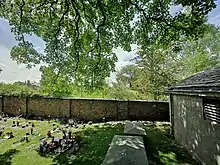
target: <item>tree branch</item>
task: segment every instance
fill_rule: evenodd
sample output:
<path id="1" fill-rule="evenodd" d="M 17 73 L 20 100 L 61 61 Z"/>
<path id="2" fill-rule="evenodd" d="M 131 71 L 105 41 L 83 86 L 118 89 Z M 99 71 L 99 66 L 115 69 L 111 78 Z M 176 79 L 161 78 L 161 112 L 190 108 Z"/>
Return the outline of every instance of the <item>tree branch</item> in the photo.
<path id="1" fill-rule="evenodd" d="M 77 43 L 80 48 L 79 40 L 78 42 L 80 33 L 79 30 L 79 22 L 81 18 L 81 16 L 78 10 L 73 1 L 74 0 L 71 0 L 72 6 L 74 10 L 76 15 L 75 30 L 75 36 L 73 44 L 76 52 L 76 57 L 77 61 L 75 66 L 74 73 L 77 71 L 79 62 L 80 60 L 80 56 L 79 51 L 77 47 Z"/>
<path id="2" fill-rule="evenodd" d="M 24 36 L 22 30 L 23 15 L 23 7 L 25 6 L 25 2 L 26 1 L 22 0 L 22 5 L 20 7 L 20 19 L 18 31 L 19 35 L 21 35 L 19 38 L 19 40 L 23 40 L 21 41 L 25 44 Z"/>

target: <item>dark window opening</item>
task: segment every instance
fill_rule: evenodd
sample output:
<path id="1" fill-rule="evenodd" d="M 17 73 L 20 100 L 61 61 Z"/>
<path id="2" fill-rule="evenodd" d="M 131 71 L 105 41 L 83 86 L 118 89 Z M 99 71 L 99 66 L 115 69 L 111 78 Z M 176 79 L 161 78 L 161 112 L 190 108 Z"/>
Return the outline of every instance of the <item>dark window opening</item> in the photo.
<path id="1" fill-rule="evenodd" d="M 209 98 L 205 98 L 204 100 L 203 98 L 203 106 L 204 118 L 215 122 L 218 123 L 220 123 L 220 100 L 216 99 Z"/>

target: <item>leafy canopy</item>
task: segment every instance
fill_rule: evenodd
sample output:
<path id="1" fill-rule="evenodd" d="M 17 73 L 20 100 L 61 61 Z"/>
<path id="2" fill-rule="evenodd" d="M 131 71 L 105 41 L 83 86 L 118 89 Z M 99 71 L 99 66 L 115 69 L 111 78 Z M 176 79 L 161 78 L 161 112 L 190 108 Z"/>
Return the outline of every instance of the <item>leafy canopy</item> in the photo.
<path id="1" fill-rule="evenodd" d="M 6 0 L 0 2 L 0 16 L 8 20 L 12 28 L 11 29 L 19 43 L 11 50 L 11 57 L 19 63 L 24 63 L 29 68 L 38 64 L 45 65 L 51 69 L 57 74 L 63 74 L 68 75 L 70 79 L 76 76 L 76 70 L 80 70 L 80 73 L 90 73 L 90 78 L 95 73 L 100 73 L 104 76 L 109 76 L 110 72 L 114 70 L 114 65 L 117 59 L 112 49 L 121 46 L 124 50 L 131 51 L 130 45 L 135 44 L 142 46 L 158 43 L 167 46 L 182 38 L 182 36 L 197 38 L 203 32 L 205 17 L 215 6 L 214 0 L 142 0 L 138 1 L 130 0 L 40 0 Z M 24 37 L 27 34 L 31 35 L 33 34 L 45 40 L 46 46 L 44 53 L 38 53 L 32 43 L 26 41 Z M 175 16 L 171 15 L 169 11 L 171 5 L 181 5 L 189 10 L 186 12 L 181 12 Z M 92 78 L 87 81 L 90 83 L 94 80 Z M 84 74 L 81 78 L 85 79 Z"/>

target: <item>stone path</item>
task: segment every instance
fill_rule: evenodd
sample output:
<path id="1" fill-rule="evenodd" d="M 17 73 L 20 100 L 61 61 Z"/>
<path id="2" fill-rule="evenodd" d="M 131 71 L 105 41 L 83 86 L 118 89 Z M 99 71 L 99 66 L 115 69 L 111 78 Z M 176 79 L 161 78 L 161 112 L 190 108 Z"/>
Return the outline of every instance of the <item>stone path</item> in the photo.
<path id="1" fill-rule="evenodd" d="M 149 165 L 149 164 L 144 144 L 143 136 L 146 136 L 146 132 L 143 127 L 142 123 L 138 122 L 129 122 L 129 121 L 125 123 L 124 133 L 127 135 L 115 135 L 113 139 L 106 155 L 105 159 L 102 164 L 103 165 Z"/>

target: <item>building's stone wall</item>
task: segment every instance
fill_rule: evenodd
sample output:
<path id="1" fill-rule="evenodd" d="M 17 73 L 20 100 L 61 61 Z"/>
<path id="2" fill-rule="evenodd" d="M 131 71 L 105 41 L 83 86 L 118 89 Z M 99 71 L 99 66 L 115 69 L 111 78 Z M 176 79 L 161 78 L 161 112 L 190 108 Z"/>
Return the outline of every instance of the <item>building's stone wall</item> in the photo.
<path id="1" fill-rule="evenodd" d="M 3 96 L 3 101 L 4 105 L 3 112 L 13 115 L 17 115 L 19 110 L 24 114 L 29 116 L 33 116 L 48 117 L 48 116 L 55 117 L 61 117 L 74 118 L 77 120 L 82 120 L 89 121 L 87 120 L 98 121 L 109 121 L 133 119 L 138 120 L 161 121 L 169 121 L 169 106 L 168 102 L 159 102 L 137 101 L 130 101 L 110 100 L 88 99 L 56 98 L 32 97 L 25 98 L 12 96 Z"/>
<path id="2" fill-rule="evenodd" d="M 203 114 L 203 106 L 202 97 L 193 96 L 179 95 L 173 95 L 173 101 L 174 127 L 174 135 L 177 140 L 186 148 L 198 159 L 202 162 L 207 165 L 220 165 L 220 124 L 213 123 L 207 119 L 205 121 Z"/>
<path id="3" fill-rule="evenodd" d="M 3 109 L 4 107 L 4 112 L 10 115 L 14 116 L 22 114 L 22 115 L 26 115 L 26 98 L 22 97 L 10 96 L 4 96 L 3 99 L 4 104 Z"/>

